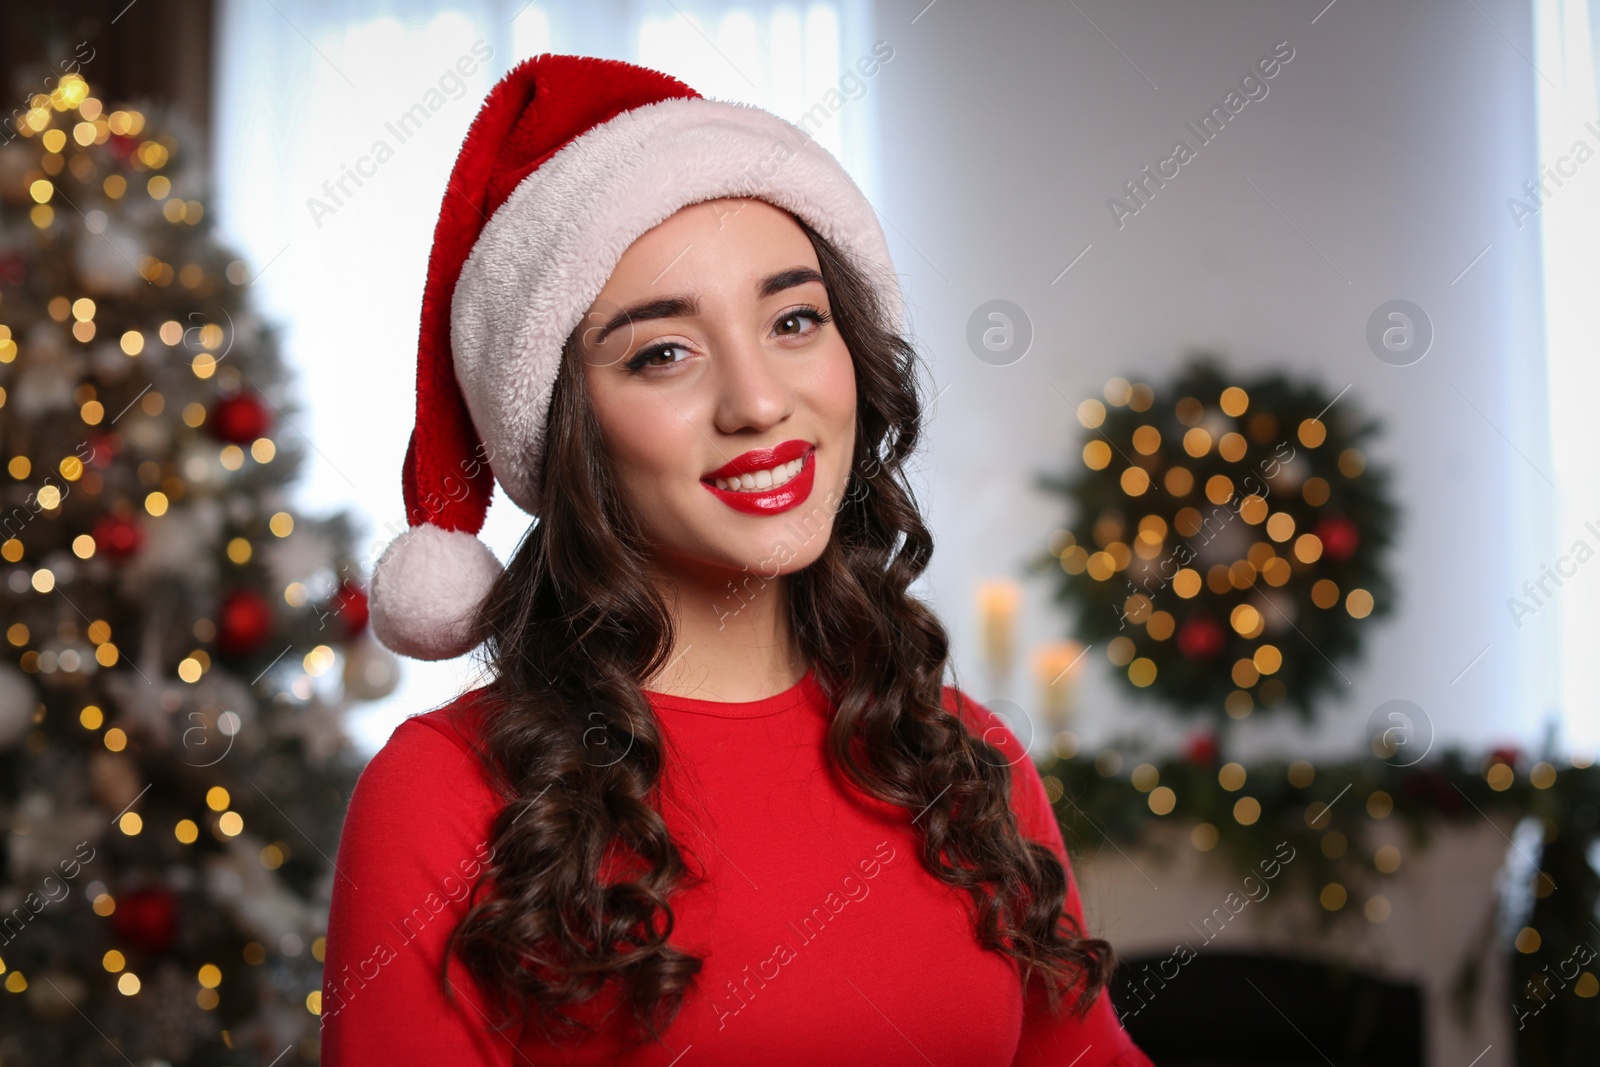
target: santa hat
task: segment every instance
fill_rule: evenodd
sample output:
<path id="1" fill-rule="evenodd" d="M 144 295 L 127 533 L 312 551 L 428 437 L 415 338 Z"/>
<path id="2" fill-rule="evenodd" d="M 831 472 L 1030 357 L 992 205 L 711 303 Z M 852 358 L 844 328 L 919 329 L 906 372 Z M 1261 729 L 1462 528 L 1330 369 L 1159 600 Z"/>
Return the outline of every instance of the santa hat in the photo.
<path id="1" fill-rule="evenodd" d="M 518 507 L 537 517 L 544 427 L 563 347 L 633 241 L 686 205 L 722 197 L 751 197 L 790 211 L 841 249 L 867 276 L 897 326 L 904 318 L 904 304 L 885 239 L 872 207 L 838 162 L 799 127 L 755 106 L 711 100 L 666 74 L 614 60 L 546 54 L 518 64 L 492 89 L 466 136 L 448 183 L 434 237 L 423 297 L 418 355 L 416 419 L 404 463 L 403 490 L 409 528 L 389 545 L 376 564 L 371 593 L 371 623 L 378 640 L 395 652 L 430 661 L 470 652 L 485 636 L 474 631 L 475 612 L 503 566 L 478 538 L 496 481 Z"/>

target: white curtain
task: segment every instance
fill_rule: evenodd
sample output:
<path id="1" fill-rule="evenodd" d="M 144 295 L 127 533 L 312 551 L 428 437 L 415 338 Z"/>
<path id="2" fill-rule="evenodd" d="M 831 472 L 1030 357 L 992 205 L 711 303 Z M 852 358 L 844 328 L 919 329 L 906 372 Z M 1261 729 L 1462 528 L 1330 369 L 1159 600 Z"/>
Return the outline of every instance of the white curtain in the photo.
<path id="1" fill-rule="evenodd" d="M 491 85 L 521 59 L 548 51 L 618 58 L 662 69 L 711 97 L 755 103 L 801 124 L 840 158 L 870 198 L 877 194 L 872 156 L 875 96 L 856 64 L 873 53 L 869 0 L 731 3 L 724 0 L 451 0 L 223 0 L 219 20 L 214 202 L 222 232 L 252 267 L 256 305 L 281 326 L 286 358 L 296 374 L 302 414 L 281 432 L 303 434 L 313 447 L 298 499 L 311 512 L 350 508 L 366 526 L 360 549 L 369 561 L 405 524 L 399 476 L 412 420 L 418 318 L 428 253 L 444 185 L 467 127 Z M 442 664 L 404 663 L 402 685 L 390 698 L 362 707 L 352 725 L 360 746 L 373 751 L 401 719 L 440 704 L 477 682 L 468 659 Z M 505 560 L 531 521 L 497 492 L 483 538 Z"/>
<path id="2" fill-rule="evenodd" d="M 1594 752 L 1600 745 L 1600 551 L 1600 448 L 1595 435 L 1595 406 L 1600 394 L 1600 360 L 1596 359 L 1600 300 L 1600 100 L 1596 91 L 1596 5 L 1589 0 L 1534 0 L 1534 77 L 1538 95 L 1539 185 L 1523 203 L 1538 206 L 1537 220 L 1541 230 L 1552 459 L 1557 490 L 1556 579 L 1545 584 L 1558 612 L 1560 692 L 1566 744 Z M 1582 542 L 1594 559 L 1573 550 Z"/>

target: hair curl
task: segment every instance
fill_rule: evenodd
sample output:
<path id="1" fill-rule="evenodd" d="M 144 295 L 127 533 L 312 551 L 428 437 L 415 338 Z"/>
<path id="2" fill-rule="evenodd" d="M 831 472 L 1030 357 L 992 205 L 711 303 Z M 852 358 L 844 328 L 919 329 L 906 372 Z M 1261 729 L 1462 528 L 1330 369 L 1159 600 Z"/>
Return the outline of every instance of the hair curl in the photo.
<path id="1" fill-rule="evenodd" d="M 695 881 L 652 798 L 663 769 L 663 735 L 640 685 L 668 661 L 674 643 L 671 611 L 648 578 L 649 542 L 620 494 L 585 387 L 577 331 L 567 342 L 552 397 L 541 482 L 542 510 L 478 612 L 490 680 L 478 701 L 480 758 L 507 802 L 492 825 L 493 856 L 461 922 L 451 932 L 440 976 L 457 955 L 509 1025 L 532 1021 L 546 1040 L 594 1030 L 571 1012 L 611 984 L 629 1017 L 628 1041 L 658 1040 L 679 1009 L 703 962 L 671 944 L 673 890 Z M 791 632 L 836 709 L 826 740 L 830 763 L 864 793 L 922 815 L 920 863 L 937 878 L 971 894 L 980 944 L 1016 960 L 1025 992 L 1037 978 L 1054 1013 L 1070 987 L 1079 989 L 1074 1011 L 1083 1015 L 1109 982 L 1117 957 L 1108 941 L 1087 937 L 1065 910 L 1066 874 L 1050 847 L 1023 838 L 1010 805 L 1011 769 L 998 749 L 972 734 L 941 702 L 949 638 L 934 613 L 906 590 L 927 568 L 934 545 L 902 471 L 921 438 L 923 403 L 916 350 L 890 327 L 877 294 L 855 263 L 797 217 L 816 252 L 834 317 L 855 364 L 858 404 L 852 473 L 824 551 L 813 564 L 786 576 Z M 626 856 L 630 878 L 602 885 L 603 862 Z"/>

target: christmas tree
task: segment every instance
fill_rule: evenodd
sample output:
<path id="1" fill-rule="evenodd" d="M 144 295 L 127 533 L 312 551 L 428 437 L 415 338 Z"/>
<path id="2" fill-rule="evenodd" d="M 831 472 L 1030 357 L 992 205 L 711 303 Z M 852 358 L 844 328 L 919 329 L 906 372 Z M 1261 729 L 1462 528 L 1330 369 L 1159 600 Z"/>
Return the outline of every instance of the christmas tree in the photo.
<path id="1" fill-rule="evenodd" d="M 0 1064 L 290 1064 L 316 1061 L 322 946 L 339 824 L 360 763 L 340 729 L 344 708 L 392 689 L 398 665 L 366 632 L 366 601 L 349 518 L 297 516 L 287 494 L 304 454 L 273 330 L 248 307 L 249 269 L 214 238 L 204 204 L 204 173 L 181 117 L 134 107 L 109 111 L 79 74 L 67 74 L 33 95 L 0 135 L 0 506 L 0 821 Z"/>

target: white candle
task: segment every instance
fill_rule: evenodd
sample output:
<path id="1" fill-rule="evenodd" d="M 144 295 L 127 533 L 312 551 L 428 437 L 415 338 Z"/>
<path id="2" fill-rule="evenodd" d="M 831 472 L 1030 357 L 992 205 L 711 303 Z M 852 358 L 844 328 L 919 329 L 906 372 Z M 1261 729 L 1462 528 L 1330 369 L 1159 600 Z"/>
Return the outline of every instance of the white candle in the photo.
<path id="1" fill-rule="evenodd" d="M 1020 586 L 1014 580 L 996 579 L 981 583 L 978 590 L 981 638 L 984 655 L 996 679 L 1004 679 L 1012 669 L 1014 654 L 1016 619 L 1021 596 Z"/>
<path id="2" fill-rule="evenodd" d="M 1075 709 L 1076 680 L 1082 665 L 1084 647 L 1074 639 L 1045 643 L 1036 649 L 1033 659 L 1035 676 L 1039 687 L 1041 709 L 1054 732 L 1064 729 L 1072 719 Z"/>

